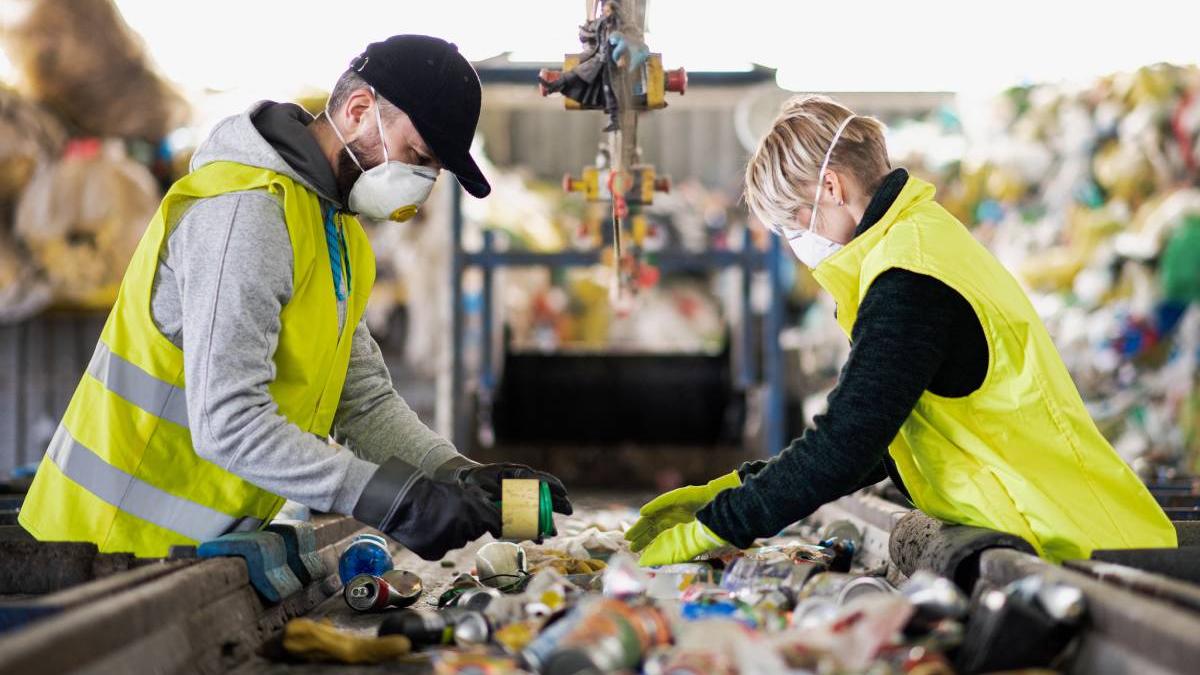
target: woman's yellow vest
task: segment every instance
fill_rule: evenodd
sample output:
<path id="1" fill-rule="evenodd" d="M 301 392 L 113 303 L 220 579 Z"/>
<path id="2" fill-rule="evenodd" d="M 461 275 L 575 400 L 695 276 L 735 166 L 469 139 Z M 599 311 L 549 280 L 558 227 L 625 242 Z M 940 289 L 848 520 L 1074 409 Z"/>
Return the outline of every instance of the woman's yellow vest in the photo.
<path id="1" fill-rule="evenodd" d="M 328 437 L 347 372 L 353 332 L 361 317 L 375 277 L 374 256 L 362 227 L 353 217 L 339 217 L 348 251 L 342 262 L 351 282 L 343 330 L 338 332 L 337 302 L 319 198 L 306 187 L 274 171 L 228 162 L 215 162 L 190 173 L 170 188 L 135 252 L 92 359 L 53 438 L 19 514 L 19 524 L 40 540 L 94 541 L 101 551 L 129 551 L 141 556 L 164 556 L 171 545 L 197 543 L 228 532 L 258 529 L 278 512 L 284 500 L 199 457 L 192 446 L 187 414 L 183 352 L 159 332 L 150 315 L 151 288 L 167 235 L 195 200 L 233 192 L 262 189 L 281 201 L 293 252 L 293 295 L 281 314 L 281 328 L 275 356 L 276 376 L 268 388 L 282 415 L 302 429 L 323 438 Z"/>
<path id="2" fill-rule="evenodd" d="M 881 220 L 813 270 L 815 278 L 837 301 L 839 325 L 850 336 L 860 303 L 876 277 L 891 268 L 901 268 L 936 278 L 956 290 L 970 303 L 981 323 L 989 349 L 989 365 L 983 384 L 969 396 L 948 399 L 925 391 L 888 449 L 917 508 L 939 519 L 1013 533 L 1028 540 L 1042 556 L 1054 561 L 1089 557 L 1093 549 L 1177 546 L 1176 532 L 1157 502 L 1096 428 L 1048 334 L 1018 283 L 963 225 L 934 201 L 934 186 L 912 177 Z"/>

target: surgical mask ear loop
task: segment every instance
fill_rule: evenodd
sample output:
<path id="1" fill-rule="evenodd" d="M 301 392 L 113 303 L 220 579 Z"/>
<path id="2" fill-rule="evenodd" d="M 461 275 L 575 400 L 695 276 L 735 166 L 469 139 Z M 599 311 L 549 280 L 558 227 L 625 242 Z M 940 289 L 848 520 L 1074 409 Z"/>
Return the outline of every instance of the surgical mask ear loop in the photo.
<path id="1" fill-rule="evenodd" d="M 384 165 L 385 168 L 390 160 L 383 129 L 380 110 L 380 99 L 374 88 L 371 87 L 372 94 L 375 96 L 375 114 L 377 121 L 377 127 L 379 132 L 381 145 L 384 156 Z"/>
<path id="2" fill-rule="evenodd" d="M 823 159 L 817 178 L 817 188 L 814 197 L 813 206 L 810 219 L 809 232 L 816 234 L 814 229 L 816 221 L 817 207 L 822 190 L 822 181 L 832 155 L 833 150 L 837 142 L 850 121 L 857 116 L 851 113 L 839 126 Z M 839 200 L 839 207 L 844 203 Z"/>
<path id="3" fill-rule="evenodd" d="M 363 167 L 338 128 L 328 110 L 328 101 L 323 112 L 334 132 L 347 151 L 352 160 L 361 172 L 365 172 Z"/>

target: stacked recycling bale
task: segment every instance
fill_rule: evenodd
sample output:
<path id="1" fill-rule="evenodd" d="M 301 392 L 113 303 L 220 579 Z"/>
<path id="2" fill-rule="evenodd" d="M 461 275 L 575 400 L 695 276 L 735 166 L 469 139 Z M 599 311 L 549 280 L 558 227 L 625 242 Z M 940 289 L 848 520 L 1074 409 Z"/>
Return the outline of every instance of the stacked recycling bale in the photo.
<path id="1" fill-rule="evenodd" d="M 188 111 L 182 96 L 150 68 L 141 42 L 123 21 L 111 0 L 82 0 L 66 3 L 43 0 L 15 0 L 8 8 L 1 44 L 15 67 L 18 88 L 0 90 L 0 323 L 22 320 L 51 304 L 74 308 L 102 308 L 111 303 L 132 252 L 161 195 L 161 184 L 171 177 L 158 152 L 163 138 L 184 122 Z M 158 176 L 147 166 L 157 163 Z"/>
<path id="2" fill-rule="evenodd" d="M 60 123 L 44 109 L 6 88 L 0 88 L 0 322 L 17 320 L 40 310 L 50 299 L 49 287 L 38 278 L 37 267 L 29 259 L 27 252 L 13 235 L 12 226 L 15 208 L 22 194 L 39 173 L 51 165 L 63 146 L 66 134 Z"/>
<path id="3" fill-rule="evenodd" d="M 159 198 L 157 184 L 145 167 L 125 157 L 123 147 L 118 143 L 104 144 L 98 141 L 77 141 L 72 143 L 62 159 L 37 174 L 24 191 L 16 212 L 14 231 L 30 252 L 50 285 L 56 299 L 74 306 L 105 307 L 114 298 L 127 264 L 145 226 L 154 214 Z"/>
<path id="4" fill-rule="evenodd" d="M 17 0 L 11 9 L 12 17 L 3 34 L 5 50 L 20 74 L 22 92 L 57 113 L 76 135 L 144 139 L 156 142 L 185 121 L 188 107 L 181 95 L 151 69 L 142 43 L 125 23 L 111 0 L 74 0 L 68 3 L 51 0 Z"/>

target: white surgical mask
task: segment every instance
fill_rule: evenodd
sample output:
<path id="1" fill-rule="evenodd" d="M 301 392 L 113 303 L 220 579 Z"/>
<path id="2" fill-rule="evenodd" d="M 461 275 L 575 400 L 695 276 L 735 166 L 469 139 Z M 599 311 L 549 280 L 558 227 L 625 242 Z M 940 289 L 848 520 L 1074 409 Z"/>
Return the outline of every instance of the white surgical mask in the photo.
<path id="1" fill-rule="evenodd" d="M 789 237 L 788 243 L 797 258 L 810 269 L 815 269 L 819 264 L 832 255 L 843 248 L 842 244 L 835 242 L 815 233 L 807 231 L 801 231 Z"/>
<path id="2" fill-rule="evenodd" d="M 798 259 L 810 269 L 814 269 L 822 262 L 843 248 L 842 244 L 833 241 L 815 232 L 815 228 L 818 204 L 822 193 L 823 177 L 831 158 L 834 147 L 850 121 L 856 116 L 852 114 L 844 120 L 838 128 L 824 157 L 817 178 L 817 188 L 814 198 L 808 230 L 788 233 L 787 237 L 789 245 Z"/>
<path id="3" fill-rule="evenodd" d="M 363 172 L 354 183 L 349 195 L 348 206 L 354 212 L 376 220 L 406 221 L 413 217 L 428 197 L 438 176 L 436 169 L 403 163 L 398 161 L 390 161 L 379 110 L 379 100 L 372 87 L 372 93 L 376 95 L 375 113 L 384 159 L 383 163 L 368 170 L 364 168 L 341 134 L 326 108 L 325 113 L 335 133 L 358 168 Z"/>

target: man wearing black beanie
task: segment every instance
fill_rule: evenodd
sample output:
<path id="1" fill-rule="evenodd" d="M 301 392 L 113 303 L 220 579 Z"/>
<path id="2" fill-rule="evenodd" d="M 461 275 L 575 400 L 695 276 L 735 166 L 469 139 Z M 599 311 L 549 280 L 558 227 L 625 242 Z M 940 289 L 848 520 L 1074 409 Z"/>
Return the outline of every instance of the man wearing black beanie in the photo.
<path id="1" fill-rule="evenodd" d="M 433 560 L 487 532 L 500 536 L 499 487 L 503 478 L 537 478 L 549 483 L 557 512 L 572 512 L 565 490 L 556 477 L 516 464 L 477 465 L 422 423 L 393 389 L 388 370 L 362 317 L 374 278 L 374 254 L 356 215 L 404 222 L 420 208 L 442 169 L 454 174 L 467 192 L 482 199 L 491 189 L 469 151 L 479 116 L 481 93 L 478 75 L 453 44 L 429 36 L 399 35 L 367 46 L 335 84 L 324 113 L 315 119 L 297 105 L 265 101 L 219 123 L 192 158 L 191 172 L 172 186 L 134 255 L 94 357 L 42 462 L 19 522 L 39 540 L 92 540 L 103 550 L 161 557 L 171 545 L 194 544 L 228 532 L 258 529 L 275 516 L 285 499 L 354 517 L 389 534 L 421 556 Z"/>

